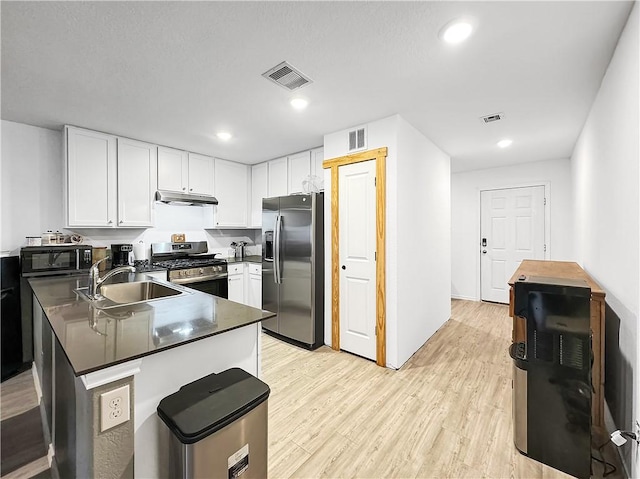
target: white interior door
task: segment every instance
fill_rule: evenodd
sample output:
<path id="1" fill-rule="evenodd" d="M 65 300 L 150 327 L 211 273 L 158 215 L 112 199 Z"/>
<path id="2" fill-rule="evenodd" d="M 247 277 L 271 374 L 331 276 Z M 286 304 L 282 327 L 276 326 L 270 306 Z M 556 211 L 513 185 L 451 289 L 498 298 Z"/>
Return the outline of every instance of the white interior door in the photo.
<path id="1" fill-rule="evenodd" d="M 481 196 L 481 299 L 486 301 L 509 303 L 508 281 L 524 259 L 544 259 L 545 249 L 544 186 L 529 187 L 482 191 Z"/>
<path id="2" fill-rule="evenodd" d="M 340 348 L 372 360 L 376 359 L 376 280 L 375 247 L 376 243 L 375 228 L 376 223 L 375 160 L 339 166 L 339 226 L 340 236 L 339 240 L 340 280 Z"/>

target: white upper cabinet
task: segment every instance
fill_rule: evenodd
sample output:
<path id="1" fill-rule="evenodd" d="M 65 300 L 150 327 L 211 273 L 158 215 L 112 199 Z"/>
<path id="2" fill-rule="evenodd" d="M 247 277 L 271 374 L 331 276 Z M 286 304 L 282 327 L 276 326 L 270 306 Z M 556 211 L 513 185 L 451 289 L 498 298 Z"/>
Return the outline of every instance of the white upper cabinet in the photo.
<path id="1" fill-rule="evenodd" d="M 268 197 L 286 196 L 288 193 L 288 176 L 287 157 L 283 157 L 283 158 L 272 160 L 268 162 Z"/>
<path id="2" fill-rule="evenodd" d="M 67 172 L 65 202 L 66 200 L 66 222 L 68 227 L 115 227 L 117 219 L 117 144 L 115 136 L 66 126 L 66 168 Z"/>
<path id="3" fill-rule="evenodd" d="M 322 164 L 324 160 L 324 151 L 323 147 L 322 147 L 311 150 L 311 175 L 319 177 L 322 181 L 324 177 L 324 172 Z"/>
<path id="4" fill-rule="evenodd" d="M 117 138 L 118 154 L 117 158 L 118 170 L 118 227 L 153 227 L 153 199 L 157 186 L 157 146 L 129 139 Z"/>
<path id="5" fill-rule="evenodd" d="M 246 165 L 215 158 L 215 183 L 214 192 L 218 202 L 216 209 L 215 223 L 217 227 L 247 227 L 248 205 L 248 168 Z"/>
<path id="6" fill-rule="evenodd" d="M 158 147 L 158 189 L 163 190 L 177 192 L 187 192 L 189 182 L 188 171 L 189 173 L 188 153 L 184 151 L 163 147 Z"/>
<path id="7" fill-rule="evenodd" d="M 311 158 L 310 151 L 305 151 L 288 157 L 288 194 L 304 193 L 303 182 L 310 175 L 311 167 Z"/>
<path id="8" fill-rule="evenodd" d="M 256 228 L 261 228 L 262 224 L 262 199 L 268 196 L 268 163 L 262 163 L 252 166 L 251 185 L 251 211 L 250 226 Z"/>
<path id="9" fill-rule="evenodd" d="M 214 158 L 189 152 L 188 157 L 189 167 L 188 174 L 189 180 L 188 193 L 198 194 L 212 196 L 214 195 Z"/>

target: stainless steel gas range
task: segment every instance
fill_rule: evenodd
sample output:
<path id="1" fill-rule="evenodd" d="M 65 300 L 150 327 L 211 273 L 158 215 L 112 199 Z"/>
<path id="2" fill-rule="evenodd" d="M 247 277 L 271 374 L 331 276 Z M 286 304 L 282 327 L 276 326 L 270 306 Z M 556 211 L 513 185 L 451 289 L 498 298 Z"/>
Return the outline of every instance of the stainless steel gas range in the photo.
<path id="1" fill-rule="evenodd" d="M 216 254 L 208 253 L 207 242 L 168 243 L 152 243 L 151 248 L 151 264 L 168 269 L 167 278 L 170 282 L 183 285 L 207 293 L 224 298 L 228 298 L 227 267 L 227 261 L 215 257 Z"/>

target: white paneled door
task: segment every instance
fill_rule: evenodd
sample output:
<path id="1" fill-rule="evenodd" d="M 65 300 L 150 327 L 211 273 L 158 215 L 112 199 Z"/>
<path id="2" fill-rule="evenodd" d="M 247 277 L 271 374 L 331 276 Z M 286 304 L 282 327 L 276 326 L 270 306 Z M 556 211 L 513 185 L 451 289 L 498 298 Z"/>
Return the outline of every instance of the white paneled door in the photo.
<path id="1" fill-rule="evenodd" d="M 372 360 L 376 360 L 376 275 L 375 254 L 376 236 L 375 227 L 376 223 L 375 160 L 339 166 L 339 227 L 340 233 L 339 246 L 340 268 L 340 348 Z"/>
<path id="2" fill-rule="evenodd" d="M 545 197 L 544 186 L 528 187 L 481 191 L 481 227 L 480 244 L 481 266 L 481 300 L 503 303 L 509 303 L 509 288 L 507 283 L 523 259 L 545 259 Z"/>

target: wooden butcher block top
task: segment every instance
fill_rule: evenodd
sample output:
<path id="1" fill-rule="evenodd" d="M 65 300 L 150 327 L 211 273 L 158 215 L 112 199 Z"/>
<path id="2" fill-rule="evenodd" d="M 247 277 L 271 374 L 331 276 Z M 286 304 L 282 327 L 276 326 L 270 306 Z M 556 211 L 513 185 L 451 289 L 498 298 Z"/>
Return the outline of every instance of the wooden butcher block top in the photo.
<path id="1" fill-rule="evenodd" d="M 571 279 L 581 279 L 586 281 L 590 288 L 593 296 L 600 296 L 604 298 L 605 292 L 598 283 L 591 278 L 578 264 L 574 262 L 535 260 L 523 260 L 521 264 L 508 282 L 512 287 L 520 275 L 531 276 L 540 276 Z"/>

